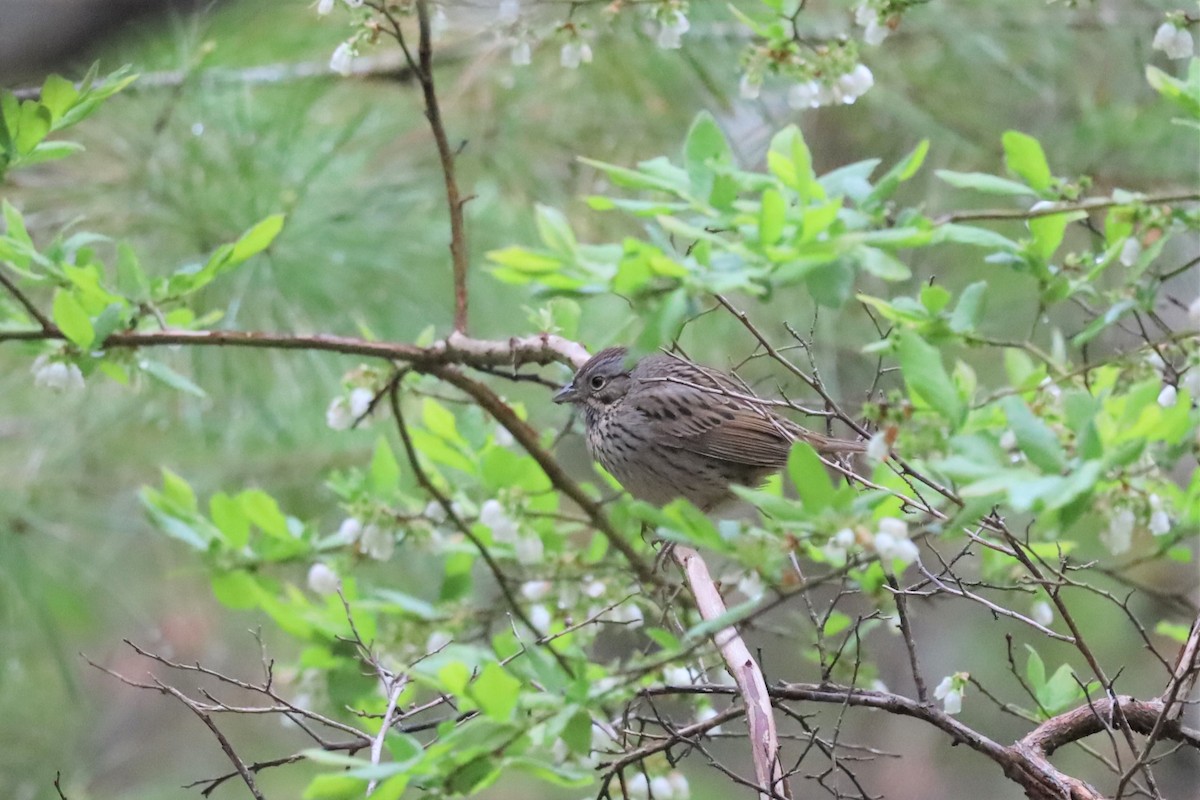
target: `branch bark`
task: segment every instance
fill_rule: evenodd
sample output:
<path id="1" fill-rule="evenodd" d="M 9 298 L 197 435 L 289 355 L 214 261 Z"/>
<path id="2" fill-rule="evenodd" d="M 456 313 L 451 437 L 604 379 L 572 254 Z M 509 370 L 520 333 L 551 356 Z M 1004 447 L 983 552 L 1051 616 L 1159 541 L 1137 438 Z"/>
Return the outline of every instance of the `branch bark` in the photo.
<path id="1" fill-rule="evenodd" d="M 713 638 L 731 675 L 735 681 L 745 709 L 755 773 L 763 800 L 780 796 L 790 798 L 791 794 L 780 763 L 778 737 L 770 695 L 761 669 L 735 628 L 729 627 L 714 634 Z M 673 549 L 673 556 L 685 575 L 703 619 L 710 621 L 719 618 L 728 611 L 703 558 L 694 549 L 678 545 Z"/>
<path id="2" fill-rule="evenodd" d="M 419 25 L 418 60 L 415 71 L 423 92 L 426 116 L 435 140 L 443 174 L 451 232 L 450 248 L 452 263 L 455 308 L 454 317 L 454 331 L 465 334 L 467 330 L 468 314 L 467 275 L 468 259 L 463 207 L 467 200 L 461 197 L 455 174 L 455 155 L 450 147 L 434 84 L 430 21 L 427 0 L 418 0 L 416 5 Z"/>

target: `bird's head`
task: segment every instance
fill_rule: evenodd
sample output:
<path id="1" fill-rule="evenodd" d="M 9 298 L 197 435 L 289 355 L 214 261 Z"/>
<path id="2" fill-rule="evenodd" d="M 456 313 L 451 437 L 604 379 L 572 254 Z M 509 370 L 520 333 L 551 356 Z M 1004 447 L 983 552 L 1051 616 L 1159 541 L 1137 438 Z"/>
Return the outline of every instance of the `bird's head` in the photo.
<path id="1" fill-rule="evenodd" d="M 560 389 L 552 399 L 557 403 L 570 403 L 598 410 L 608 407 L 620 400 L 629 390 L 630 374 L 626 364 L 628 351 L 623 347 L 612 347 L 601 351 L 580 368 L 572 380 Z"/>

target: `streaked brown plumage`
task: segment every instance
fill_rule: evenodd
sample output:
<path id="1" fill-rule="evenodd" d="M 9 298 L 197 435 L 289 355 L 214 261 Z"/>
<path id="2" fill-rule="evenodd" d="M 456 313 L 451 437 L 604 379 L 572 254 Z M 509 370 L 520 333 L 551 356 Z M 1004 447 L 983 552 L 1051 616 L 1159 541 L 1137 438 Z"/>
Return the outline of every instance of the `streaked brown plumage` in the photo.
<path id="1" fill-rule="evenodd" d="M 829 438 L 805 429 L 771 412 L 768 406 L 728 376 L 672 355 L 656 353 L 628 366 L 626 348 L 616 347 L 598 352 L 554 397 L 555 402 L 571 402 L 583 410 L 589 451 L 634 497 L 660 505 L 682 496 L 703 510 L 710 510 L 731 498 L 730 484 L 755 486 L 785 465 L 792 443 L 802 438 L 823 453 L 862 451 L 862 443 Z"/>

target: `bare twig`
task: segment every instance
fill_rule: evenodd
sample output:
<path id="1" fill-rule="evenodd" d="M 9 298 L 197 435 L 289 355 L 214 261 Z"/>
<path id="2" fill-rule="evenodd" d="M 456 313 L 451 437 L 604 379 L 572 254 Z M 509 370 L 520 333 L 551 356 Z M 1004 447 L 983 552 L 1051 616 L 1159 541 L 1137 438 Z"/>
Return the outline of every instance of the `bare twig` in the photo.
<path id="1" fill-rule="evenodd" d="M 53 335 L 59 333 L 57 328 L 47 316 L 41 312 L 28 296 L 0 269 L 0 283 L 13 297 L 41 326 L 44 333 Z"/>
<path id="2" fill-rule="evenodd" d="M 1071 212 L 1099 210 L 1116 206 L 1142 204 L 1151 205 L 1200 201 L 1200 193 L 1192 192 L 1183 192 L 1158 195 L 1136 195 L 1121 199 L 1110 197 L 1088 198 L 1077 202 L 1058 203 L 1025 210 L 1001 209 L 991 209 L 951 212 L 935 217 L 933 221 L 935 225 L 967 221 L 1004 220 L 1025 220 Z"/>

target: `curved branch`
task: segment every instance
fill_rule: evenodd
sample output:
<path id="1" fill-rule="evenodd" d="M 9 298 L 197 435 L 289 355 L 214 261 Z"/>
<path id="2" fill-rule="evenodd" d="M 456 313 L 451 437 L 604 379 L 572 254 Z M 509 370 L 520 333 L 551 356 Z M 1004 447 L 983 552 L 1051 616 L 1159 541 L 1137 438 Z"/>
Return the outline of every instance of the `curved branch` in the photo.
<path id="1" fill-rule="evenodd" d="M 53 323 L 7 275 L 0 269 L 0 284 L 41 326 L 44 333 L 57 333 L 57 328 Z"/>

